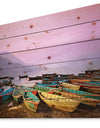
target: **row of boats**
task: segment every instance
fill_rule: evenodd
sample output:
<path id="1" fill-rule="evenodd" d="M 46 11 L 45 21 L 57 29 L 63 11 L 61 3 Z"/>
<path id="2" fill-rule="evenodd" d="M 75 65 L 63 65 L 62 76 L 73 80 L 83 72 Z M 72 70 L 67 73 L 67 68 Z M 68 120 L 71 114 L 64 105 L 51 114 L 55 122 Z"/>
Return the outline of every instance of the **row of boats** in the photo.
<path id="1" fill-rule="evenodd" d="M 64 111 L 73 112 L 77 109 L 80 103 L 92 106 L 94 107 L 100 104 L 100 81 L 92 81 L 84 79 L 79 80 L 77 79 L 72 79 L 69 84 L 67 80 L 64 80 L 54 81 L 50 83 L 36 83 L 36 85 L 32 87 L 21 86 L 17 86 L 9 87 L 8 89 L 6 88 L 1 87 L 0 90 L 0 103 L 4 102 L 12 96 L 14 101 L 17 103 L 19 103 L 24 102 L 24 103 L 28 109 L 35 112 L 37 111 L 38 105 L 40 102 L 40 100 L 44 101 L 49 107 L 59 109 Z"/>

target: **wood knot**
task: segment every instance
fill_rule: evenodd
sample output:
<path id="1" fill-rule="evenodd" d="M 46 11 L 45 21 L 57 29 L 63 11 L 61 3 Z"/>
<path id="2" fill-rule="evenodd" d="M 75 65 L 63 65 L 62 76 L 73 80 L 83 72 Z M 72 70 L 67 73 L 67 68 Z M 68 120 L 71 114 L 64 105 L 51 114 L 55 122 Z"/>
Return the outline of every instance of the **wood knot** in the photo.
<path id="1" fill-rule="evenodd" d="M 31 28 L 35 27 L 31 24 L 30 27 Z"/>
<path id="2" fill-rule="evenodd" d="M 92 25 L 96 25 L 96 22 L 93 22 Z"/>
<path id="3" fill-rule="evenodd" d="M 47 59 L 51 59 L 51 56 L 48 56 Z"/>
<path id="4" fill-rule="evenodd" d="M 79 20 L 80 18 L 78 15 L 77 19 Z"/>
<path id="5" fill-rule="evenodd" d="M 5 45 L 8 47 L 11 45 L 9 44 Z"/>
<path id="6" fill-rule="evenodd" d="M 26 40 L 29 38 L 25 37 L 23 38 Z"/>

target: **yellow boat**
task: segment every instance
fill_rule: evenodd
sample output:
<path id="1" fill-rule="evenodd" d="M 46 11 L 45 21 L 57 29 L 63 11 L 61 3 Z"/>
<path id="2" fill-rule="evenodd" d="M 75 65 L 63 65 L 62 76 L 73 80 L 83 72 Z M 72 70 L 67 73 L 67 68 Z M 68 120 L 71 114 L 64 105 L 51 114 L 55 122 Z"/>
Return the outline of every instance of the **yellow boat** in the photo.
<path id="1" fill-rule="evenodd" d="M 78 90 L 81 88 L 79 87 L 81 86 L 68 83 L 62 82 L 60 84 L 64 87 L 69 89 Z"/>
<path id="2" fill-rule="evenodd" d="M 68 98 L 53 94 L 50 94 L 46 92 L 38 92 L 38 93 L 40 97 L 49 107 L 59 109 L 64 111 L 73 112 L 75 111 L 80 103 L 78 100 L 75 100 Z"/>
<path id="3" fill-rule="evenodd" d="M 71 93 L 63 92 L 58 91 L 54 90 L 54 93 L 57 94 L 58 94 L 64 97 L 69 98 L 73 98 L 71 99 L 77 100 L 82 103 L 88 105 L 89 105 L 94 107 L 98 105 L 99 102 L 100 104 L 100 100 L 96 99 L 89 98 L 79 95 Z"/>

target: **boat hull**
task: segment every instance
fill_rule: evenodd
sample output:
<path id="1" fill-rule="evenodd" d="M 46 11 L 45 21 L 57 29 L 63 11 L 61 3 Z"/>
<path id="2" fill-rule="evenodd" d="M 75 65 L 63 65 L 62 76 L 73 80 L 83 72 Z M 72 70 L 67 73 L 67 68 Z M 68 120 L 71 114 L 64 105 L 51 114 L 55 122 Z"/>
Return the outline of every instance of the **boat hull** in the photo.
<path id="1" fill-rule="evenodd" d="M 13 98 L 14 102 L 18 103 L 22 103 L 23 98 L 21 97 L 23 96 L 13 96 Z"/>
<path id="2" fill-rule="evenodd" d="M 57 90 L 59 90 L 59 88 L 56 88 L 48 87 L 40 85 L 37 85 L 33 88 L 39 91 L 47 92 L 51 92 L 52 94 L 52 91 L 56 89 Z"/>
<path id="3" fill-rule="evenodd" d="M 8 94 L 0 96 L 0 103 L 1 103 L 8 100 L 10 98 L 11 98 L 12 93 L 8 93 Z"/>
<path id="4" fill-rule="evenodd" d="M 16 89 L 14 93 L 12 95 L 14 102 L 18 103 L 22 103 L 23 99 L 24 98 L 22 98 L 24 93 L 22 89 Z"/>
<path id="5" fill-rule="evenodd" d="M 14 88 L 11 88 L 7 89 L 7 90 L 2 92 L 0 95 L 0 103 L 2 103 L 10 98 L 11 98 L 12 94 L 14 90 Z"/>
<path id="6" fill-rule="evenodd" d="M 23 86 L 20 88 L 25 91 L 26 89 L 28 92 L 32 92 L 35 96 L 37 94 L 37 90 L 35 90 L 29 87 Z"/>
<path id="7" fill-rule="evenodd" d="M 99 93 L 100 95 L 100 88 L 88 88 L 88 91 L 94 93 Z"/>
<path id="8" fill-rule="evenodd" d="M 76 85 L 68 83 L 62 82 L 61 85 L 66 88 L 75 90 L 79 90 L 80 88 L 80 86 L 78 85 Z"/>
<path id="9" fill-rule="evenodd" d="M 57 96 L 59 95 L 49 94 L 45 92 L 38 92 L 40 97 L 49 107 L 54 108 L 65 111 L 72 112 L 76 110 L 80 102 L 75 100 L 69 99 L 64 98 L 66 97 Z"/>
<path id="10" fill-rule="evenodd" d="M 37 97 L 37 95 L 36 97 L 33 93 L 32 95 L 32 92 L 25 92 L 23 96 L 23 100 L 26 107 L 30 110 L 34 112 L 38 111 L 37 110 L 38 105 L 40 101 Z M 31 99 L 30 100 L 30 98 L 31 98 Z"/>
<path id="11" fill-rule="evenodd" d="M 24 100 L 24 103 L 27 108 L 32 111 L 35 112 L 37 111 L 37 109 L 39 102 L 33 102 L 35 103 L 28 101 Z"/>
<path id="12" fill-rule="evenodd" d="M 78 95 L 76 92 L 76 94 L 65 91 L 66 92 L 64 92 L 54 91 L 67 98 L 69 98 L 76 99 L 82 103 L 87 105 L 94 106 L 94 107 L 98 105 L 100 102 L 100 100 L 98 99 L 92 99 L 94 98 L 92 96 L 90 96 L 91 97 L 92 97 L 92 98 L 90 98 L 89 97 L 88 95 L 87 97 L 86 95 L 86 97 L 82 95 Z"/>

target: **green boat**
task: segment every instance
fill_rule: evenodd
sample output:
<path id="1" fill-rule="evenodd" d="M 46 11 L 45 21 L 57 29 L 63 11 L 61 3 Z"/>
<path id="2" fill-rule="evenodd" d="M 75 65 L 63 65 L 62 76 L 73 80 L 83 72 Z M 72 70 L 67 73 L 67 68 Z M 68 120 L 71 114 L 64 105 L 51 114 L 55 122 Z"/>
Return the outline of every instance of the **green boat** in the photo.
<path id="1" fill-rule="evenodd" d="M 58 92 L 61 93 L 63 96 L 76 99 L 80 101 L 81 103 L 93 106 L 97 106 L 100 102 L 100 95 L 96 94 L 93 94 L 88 92 L 76 90 L 69 89 L 67 88 L 63 88 L 63 91 L 66 93 Z"/>
<path id="2" fill-rule="evenodd" d="M 83 96 L 88 98 L 99 99 L 100 101 L 100 95 L 87 92 L 84 91 L 74 90 L 66 88 L 63 88 L 63 90 L 68 91 L 66 92 L 73 93 L 74 94 Z"/>
<path id="3" fill-rule="evenodd" d="M 33 88 L 39 91 L 48 92 L 52 92 L 54 90 L 60 90 L 58 88 L 48 87 L 40 85 L 37 85 L 34 87 Z"/>
<path id="4" fill-rule="evenodd" d="M 37 83 L 37 85 L 42 85 L 40 86 L 47 87 L 58 88 L 59 85 L 56 83 L 52 82 L 49 84 Z"/>
<path id="5" fill-rule="evenodd" d="M 37 95 L 36 97 L 33 93 L 32 95 L 32 92 L 24 92 L 23 99 L 25 106 L 30 110 L 34 112 L 38 111 L 37 110 L 38 105 L 40 101 L 37 97 Z"/>
<path id="6" fill-rule="evenodd" d="M 37 94 L 37 90 L 26 86 L 22 86 L 21 89 L 23 89 L 25 91 L 26 90 L 33 93 L 35 96 Z"/>
<path id="7" fill-rule="evenodd" d="M 13 99 L 16 103 L 22 103 L 23 97 L 22 99 L 24 92 L 20 87 L 20 89 L 16 89 L 12 95 Z"/>

